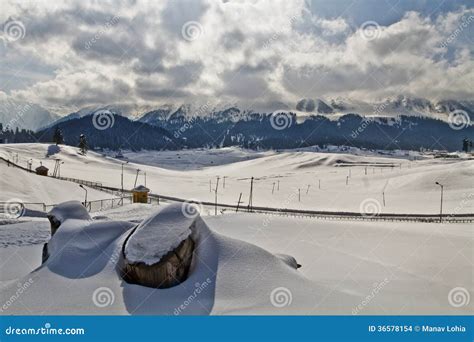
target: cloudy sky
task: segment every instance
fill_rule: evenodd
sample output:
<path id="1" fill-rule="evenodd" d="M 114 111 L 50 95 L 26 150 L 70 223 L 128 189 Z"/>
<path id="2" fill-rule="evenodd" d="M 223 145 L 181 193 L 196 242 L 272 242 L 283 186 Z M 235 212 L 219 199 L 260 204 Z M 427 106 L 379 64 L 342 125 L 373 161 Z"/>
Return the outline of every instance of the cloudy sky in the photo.
<path id="1" fill-rule="evenodd" d="M 382 0 L 349 1 L 335 0 L 270 0 L 241 0 L 97 1 L 18 1 L 2 0 L 0 6 L 0 99 L 18 99 L 39 104 L 57 113 L 64 114 L 89 105 L 120 104 L 152 107 L 163 104 L 218 102 L 243 103 L 256 107 L 279 102 L 294 104 L 301 98 L 353 98 L 370 101 L 403 94 L 431 99 L 473 99 L 474 63 L 474 5 L 473 1 L 407 0 L 396 1 Z"/>

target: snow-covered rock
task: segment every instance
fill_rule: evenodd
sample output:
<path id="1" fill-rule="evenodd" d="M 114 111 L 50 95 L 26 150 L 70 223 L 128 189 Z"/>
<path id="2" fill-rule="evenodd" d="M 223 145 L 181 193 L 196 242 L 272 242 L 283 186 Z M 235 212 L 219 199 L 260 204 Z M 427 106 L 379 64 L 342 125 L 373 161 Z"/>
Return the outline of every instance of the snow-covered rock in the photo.
<path id="1" fill-rule="evenodd" d="M 78 201 L 68 201 L 57 205 L 48 213 L 48 217 L 54 218 L 61 223 L 62 223 L 68 219 L 87 220 L 92 220 L 86 208 Z"/>
<path id="2" fill-rule="evenodd" d="M 192 234 L 191 228 L 198 217 L 198 213 L 195 215 L 185 215 L 189 211 L 187 207 L 191 204 L 183 203 L 184 204 L 176 203 L 159 210 L 141 223 L 130 238 L 125 246 L 124 251 L 126 259 L 130 262 L 142 262 L 148 265 L 152 265 L 157 263 L 169 252 L 175 249 L 187 238 Z"/>

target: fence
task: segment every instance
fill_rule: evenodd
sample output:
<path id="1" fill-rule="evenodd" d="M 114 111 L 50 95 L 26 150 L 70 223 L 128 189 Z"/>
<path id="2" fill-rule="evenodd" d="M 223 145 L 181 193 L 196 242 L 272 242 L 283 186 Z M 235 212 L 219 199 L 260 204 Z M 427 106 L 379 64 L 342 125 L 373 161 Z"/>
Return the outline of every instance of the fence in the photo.
<path id="1" fill-rule="evenodd" d="M 199 205 L 213 208 L 217 211 L 223 212 L 227 210 L 246 212 L 252 212 L 256 213 L 304 217 L 310 217 L 330 220 L 335 219 L 378 221 L 397 221 L 430 222 L 463 223 L 470 223 L 474 222 L 474 214 L 445 214 L 441 216 L 434 214 L 407 214 L 381 213 L 377 215 L 365 215 L 359 212 L 336 212 L 326 211 L 304 210 L 283 208 L 261 207 L 246 207 L 230 204 L 207 202 L 198 202 Z M 119 198 L 91 201 L 86 203 L 87 209 L 91 212 L 100 211 L 117 207 L 132 203 L 132 196 L 122 196 Z M 108 186 L 104 186 L 99 182 L 88 181 L 74 178 L 62 177 L 57 178 L 85 185 L 98 190 L 116 194 L 122 194 L 121 189 Z M 149 194 L 148 204 L 154 203 L 159 205 L 161 201 L 165 200 L 169 202 L 187 202 L 187 200 L 181 198 L 156 194 Z M 55 206 L 42 203 L 37 203 L 34 205 L 43 205 L 44 212 Z M 25 169 L 9 161 L 10 165 Z M 131 190 L 124 190 L 123 193 L 131 194 Z M 28 204 L 24 204 L 28 209 Z M 3 157 L 2 160 L 7 161 Z"/>

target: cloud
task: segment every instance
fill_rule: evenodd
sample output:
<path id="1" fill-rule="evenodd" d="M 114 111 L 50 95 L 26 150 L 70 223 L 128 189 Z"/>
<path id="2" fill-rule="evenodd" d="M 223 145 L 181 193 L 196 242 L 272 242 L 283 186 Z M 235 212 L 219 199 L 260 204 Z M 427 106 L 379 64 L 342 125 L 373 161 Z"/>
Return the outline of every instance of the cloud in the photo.
<path id="1" fill-rule="evenodd" d="M 0 27 L 2 31 L 7 21 L 20 20 L 25 26 L 25 37 L 12 42 L 3 35 L 0 44 L 0 74 L 8 77 L 2 89 L 8 97 L 26 99 L 65 114 L 86 105 L 111 104 L 154 106 L 169 102 L 218 101 L 243 102 L 248 104 L 295 103 L 302 98 L 347 96 L 365 100 L 378 99 L 403 93 L 432 99 L 451 98 L 474 98 L 471 85 L 474 74 L 472 34 L 474 29 L 474 12 L 471 4 L 462 2 L 445 6 L 431 14 L 426 8 L 401 2 L 389 10 L 389 20 L 378 11 L 370 6 L 371 1 L 363 1 L 344 7 L 326 2 L 269 0 L 251 1 L 174 0 L 155 2 L 126 0 L 110 2 L 83 1 L 63 2 L 19 2 L 7 0 L 0 16 Z M 199 34 L 191 38 L 183 36 L 183 24 L 194 22 Z M 375 38 L 368 37 L 362 24 L 368 20 L 375 21 Z"/>

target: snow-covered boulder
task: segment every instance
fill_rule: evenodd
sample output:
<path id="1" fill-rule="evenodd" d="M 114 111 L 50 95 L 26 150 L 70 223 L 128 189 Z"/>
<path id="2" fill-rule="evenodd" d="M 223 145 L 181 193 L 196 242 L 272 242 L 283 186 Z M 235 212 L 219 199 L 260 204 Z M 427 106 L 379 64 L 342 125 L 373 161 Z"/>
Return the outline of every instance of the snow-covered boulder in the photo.
<path id="1" fill-rule="evenodd" d="M 92 220 L 86 208 L 78 201 L 69 201 L 56 205 L 47 215 L 47 216 L 51 224 L 51 235 L 53 235 L 62 223 L 68 219 L 85 220 Z"/>
<path id="2" fill-rule="evenodd" d="M 194 242 L 190 236 L 196 225 L 196 221 L 200 219 L 199 213 L 190 208 L 191 204 L 184 203 L 169 205 L 155 213 L 145 220 L 133 231 L 124 244 L 124 264 L 122 270 L 122 276 L 128 282 L 156 288 L 166 288 L 177 285 L 186 279 L 192 260 L 194 248 Z M 190 211 L 194 215 L 189 215 Z"/>

